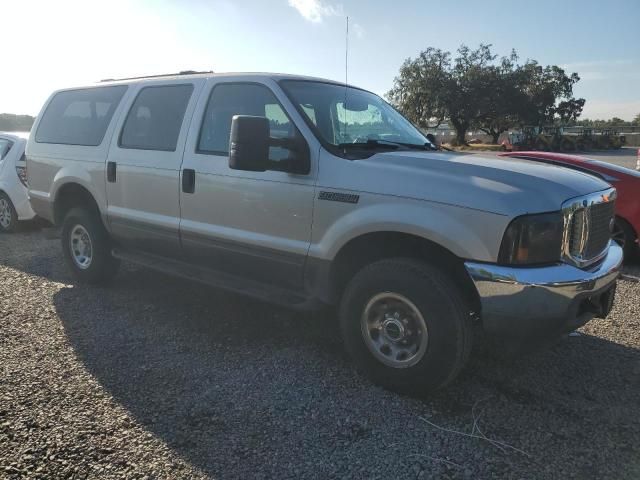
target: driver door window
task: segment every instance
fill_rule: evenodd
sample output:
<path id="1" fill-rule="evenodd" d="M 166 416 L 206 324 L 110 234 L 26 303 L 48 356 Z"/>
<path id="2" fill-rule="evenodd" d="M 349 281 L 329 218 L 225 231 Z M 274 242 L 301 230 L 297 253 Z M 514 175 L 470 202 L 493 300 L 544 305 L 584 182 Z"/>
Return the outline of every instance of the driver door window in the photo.
<path id="1" fill-rule="evenodd" d="M 236 115 L 248 115 L 265 117 L 269 120 L 271 138 L 293 138 L 296 130 L 274 95 L 269 89 L 261 85 L 251 84 L 221 84 L 214 88 L 208 102 L 201 129 L 198 145 L 198 153 L 227 156 L 232 117 Z M 270 147 L 270 160 L 281 160 L 287 158 L 289 150 L 278 147 Z"/>

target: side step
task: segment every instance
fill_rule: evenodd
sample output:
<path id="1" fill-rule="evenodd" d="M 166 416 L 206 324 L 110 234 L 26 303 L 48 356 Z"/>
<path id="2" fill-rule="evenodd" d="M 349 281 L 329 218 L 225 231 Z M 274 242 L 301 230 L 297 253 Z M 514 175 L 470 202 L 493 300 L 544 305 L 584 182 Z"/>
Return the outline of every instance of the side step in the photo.
<path id="1" fill-rule="evenodd" d="M 268 284 L 195 265 L 175 259 L 167 258 L 141 252 L 116 248 L 112 250 L 112 255 L 116 258 L 164 273 L 205 284 L 212 287 L 252 297 L 267 302 L 299 310 L 309 310 L 323 305 L 318 301 L 301 293 Z"/>

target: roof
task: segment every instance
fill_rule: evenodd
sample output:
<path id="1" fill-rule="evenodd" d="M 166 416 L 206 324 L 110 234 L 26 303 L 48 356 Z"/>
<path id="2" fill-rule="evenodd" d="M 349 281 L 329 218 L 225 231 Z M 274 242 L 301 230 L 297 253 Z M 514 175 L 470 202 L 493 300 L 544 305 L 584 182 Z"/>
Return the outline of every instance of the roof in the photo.
<path id="1" fill-rule="evenodd" d="M 344 82 L 339 82 L 332 80 L 316 77 L 281 73 L 259 72 L 202 72 L 187 71 L 176 73 L 125 78 L 119 79 L 109 79 L 101 80 L 98 85 L 108 84 L 149 82 L 155 80 L 176 80 L 188 78 L 212 78 L 227 77 L 270 78 L 277 81 L 282 80 L 295 80 L 316 81 L 340 85 L 344 85 Z"/>

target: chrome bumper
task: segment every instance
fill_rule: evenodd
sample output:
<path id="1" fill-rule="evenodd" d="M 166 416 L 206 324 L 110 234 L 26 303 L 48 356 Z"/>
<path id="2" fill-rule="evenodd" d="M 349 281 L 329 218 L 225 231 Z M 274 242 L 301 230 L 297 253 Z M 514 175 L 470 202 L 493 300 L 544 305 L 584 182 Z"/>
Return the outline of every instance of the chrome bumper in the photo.
<path id="1" fill-rule="evenodd" d="M 604 318 L 610 311 L 615 291 L 615 283 L 622 263 L 623 253 L 621 248 L 612 242 L 605 258 L 595 267 L 583 270 L 565 263 L 546 267 L 516 268 L 482 263 L 466 262 L 465 266 L 475 285 L 480 298 L 483 327 L 489 333 L 504 336 L 525 336 L 556 333 L 570 331 L 587 322 L 595 316 Z"/>

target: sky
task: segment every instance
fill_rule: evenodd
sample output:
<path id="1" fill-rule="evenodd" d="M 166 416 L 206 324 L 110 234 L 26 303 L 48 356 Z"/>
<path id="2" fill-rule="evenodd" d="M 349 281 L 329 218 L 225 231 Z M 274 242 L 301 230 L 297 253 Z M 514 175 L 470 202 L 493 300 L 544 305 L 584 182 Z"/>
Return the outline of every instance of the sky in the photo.
<path id="1" fill-rule="evenodd" d="M 6 55 L 0 73 L 0 112 L 36 115 L 49 94 L 55 89 L 92 83 L 102 79 L 175 72 L 185 70 L 242 71 L 266 71 L 317 76 L 342 81 L 345 77 L 346 16 L 349 16 L 348 82 L 382 95 L 389 90 L 402 62 L 431 46 L 454 52 L 463 43 L 473 47 L 481 43 L 491 43 L 496 54 L 505 55 L 515 48 L 521 60 L 534 59 L 543 64 L 556 64 L 582 76 L 573 93 L 587 99 L 583 118 L 609 118 L 616 116 L 630 121 L 640 110 L 640 0 L 539 0 L 531 2 L 498 1 L 368 0 L 3 0 L 0 36 Z"/>

